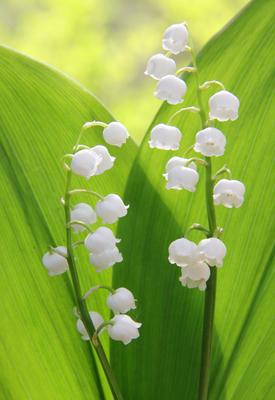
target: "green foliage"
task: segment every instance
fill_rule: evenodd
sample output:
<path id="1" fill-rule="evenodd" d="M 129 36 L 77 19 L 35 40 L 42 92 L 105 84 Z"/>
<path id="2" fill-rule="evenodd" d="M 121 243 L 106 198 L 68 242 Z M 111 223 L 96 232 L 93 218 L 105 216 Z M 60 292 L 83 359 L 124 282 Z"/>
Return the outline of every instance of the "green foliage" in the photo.
<path id="1" fill-rule="evenodd" d="M 104 398 L 102 391 L 106 389 L 101 370 L 96 365 L 96 360 L 89 344 L 82 342 L 75 328 L 76 319 L 72 311 L 74 303 L 69 276 L 49 278 L 41 262 L 41 255 L 47 251 L 47 245 L 59 245 L 65 242 L 64 212 L 60 200 L 64 190 L 65 176 L 61 162 L 64 153 L 70 152 L 82 125 L 86 120 L 97 119 L 108 122 L 113 118 L 98 101 L 86 90 L 53 69 L 25 57 L 5 47 L 0 47 L 0 123 L 1 237 L 0 245 L 1 259 L 0 285 L 1 297 L 1 337 L 0 356 L 1 382 L 0 395 L 1 399 L 100 399 Z M 110 149 L 111 154 L 118 156 L 114 169 L 93 180 L 93 188 L 104 194 L 111 192 L 122 194 L 130 166 L 133 160 L 136 146 L 130 140 L 122 150 Z M 111 271 L 95 274 L 84 251 L 79 253 L 79 268 L 83 291 L 98 283 L 110 284 Z M 90 309 L 104 311 L 106 316 L 105 298 L 99 293 L 89 303 Z M 87 132 L 86 143 L 91 145 L 103 142 L 100 130 Z M 91 187 L 91 183 L 75 179 L 75 185 Z M 108 352 L 108 344 L 105 337 L 104 345 Z"/>
<path id="2" fill-rule="evenodd" d="M 228 136 L 225 156 L 214 161 L 215 170 L 226 162 L 233 172 L 233 177 L 244 182 L 246 186 L 245 202 L 241 209 L 230 210 L 222 208 L 217 209 L 218 224 L 225 228 L 224 240 L 228 249 L 224 268 L 218 271 L 218 284 L 215 323 L 215 334 L 209 400 L 229 399 L 234 400 L 270 400 L 275 398 L 274 373 L 275 362 L 274 351 L 274 281 L 272 205 L 274 201 L 273 190 L 271 134 L 274 130 L 274 40 L 274 1 L 254 1 L 222 32 L 211 40 L 199 56 L 198 63 L 201 74 L 201 81 L 215 79 L 222 81 L 228 89 L 237 95 L 241 101 L 240 116 L 236 122 L 215 124 Z M 179 155 L 194 142 L 194 136 L 200 125 L 195 114 L 182 115 L 177 120 L 177 126 L 183 131 L 183 146 L 179 152 L 163 152 L 149 149 L 147 133 L 129 177 L 125 197 L 131 205 L 128 217 L 119 223 L 119 234 L 124 238 L 123 251 L 127 268 L 117 267 L 114 271 L 114 286 L 125 285 L 133 291 L 138 301 L 138 308 L 134 317 L 143 323 L 141 337 L 126 350 L 116 343 L 111 344 L 112 361 L 127 399 L 135 400 L 172 399 L 195 400 L 198 381 L 203 305 L 203 293 L 182 288 L 178 282 L 179 270 L 167 262 L 167 249 L 170 242 L 180 237 L 188 226 L 195 222 L 206 224 L 206 213 L 204 201 L 204 172 L 202 167 L 199 187 L 197 193 L 167 191 L 162 175 L 167 160 L 173 155 Z M 152 125 L 161 122 L 165 123 L 176 108 L 163 104 Z M 184 105 L 189 106 L 196 101 L 192 76 L 187 76 L 188 92 Z M 193 232 L 193 240 L 201 239 L 201 234 Z M 211 90 L 205 96 L 206 103 Z"/>

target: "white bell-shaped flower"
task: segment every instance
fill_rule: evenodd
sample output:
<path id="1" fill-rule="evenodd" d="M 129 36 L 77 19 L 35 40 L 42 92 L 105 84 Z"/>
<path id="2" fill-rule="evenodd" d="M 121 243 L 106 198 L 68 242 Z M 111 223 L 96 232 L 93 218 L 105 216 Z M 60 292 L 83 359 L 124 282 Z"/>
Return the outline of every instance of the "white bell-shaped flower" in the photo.
<path id="1" fill-rule="evenodd" d="M 134 296 L 133 296 L 132 292 L 127 289 L 122 287 L 115 290 L 115 292 L 109 295 L 107 299 L 107 306 L 115 313 L 126 313 L 132 309 L 136 308 Z"/>
<path id="2" fill-rule="evenodd" d="M 181 238 L 174 241 L 170 244 L 168 249 L 169 255 L 168 259 L 171 264 L 175 264 L 180 267 L 185 267 L 189 264 L 193 264 L 199 260 L 199 254 L 197 246 L 195 243 L 185 238 Z"/>
<path id="3" fill-rule="evenodd" d="M 127 207 L 122 200 L 121 197 L 115 194 L 110 194 L 106 196 L 105 196 L 103 200 L 99 201 L 96 205 L 96 212 L 98 216 L 102 218 L 103 222 L 104 223 L 111 224 L 116 222 L 119 218 L 124 217 L 127 213 L 127 209 L 129 208 L 128 204 Z"/>
<path id="4" fill-rule="evenodd" d="M 222 179 L 214 186 L 214 192 L 213 196 L 215 205 L 221 204 L 227 208 L 231 208 L 234 207 L 239 208 L 242 204 L 244 200 L 245 187 L 243 183 L 237 180 Z"/>
<path id="5" fill-rule="evenodd" d="M 94 210 L 89 204 L 85 203 L 79 203 L 75 205 L 71 211 L 70 215 L 71 217 L 71 221 L 80 221 L 86 224 L 93 224 L 96 222 L 97 218 L 96 212 Z M 81 232 L 85 230 L 85 227 L 82 226 L 77 224 L 72 224 L 72 226 L 75 232 Z"/>
<path id="6" fill-rule="evenodd" d="M 154 93 L 155 97 L 170 104 L 177 104 L 182 102 L 187 89 L 185 82 L 181 79 L 173 75 L 167 75 L 160 79 L 158 82 L 156 89 Z"/>
<path id="7" fill-rule="evenodd" d="M 154 55 L 148 60 L 145 75 L 148 75 L 157 80 L 161 79 L 162 78 L 167 75 L 174 75 L 176 71 L 176 64 L 174 60 L 160 53 Z"/>
<path id="8" fill-rule="evenodd" d="M 179 279 L 183 286 L 185 286 L 189 288 L 197 288 L 202 291 L 206 289 L 206 283 L 210 276 L 210 269 L 205 262 L 197 262 L 197 263 L 189 265 L 189 266 L 182 268 L 182 273 L 180 278 Z"/>
<path id="9" fill-rule="evenodd" d="M 89 340 L 89 336 L 87 331 L 82 320 L 80 319 L 78 319 L 76 323 L 76 326 L 78 331 L 81 335 L 82 340 L 87 341 Z M 90 311 L 89 314 L 94 327 L 96 330 L 104 321 L 104 320 L 100 314 L 96 312 L 92 311 Z M 103 332 L 101 331 L 100 331 L 99 334 Z"/>
<path id="10" fill-rule="evenodd" d="M 118 341 L 122 341 L 125 345 L 130 343 L 133 339 L 135 339 L 139 337 L 139 333 L 138 329 L 140 328 L 142 324 L 134 321 L 132 318 L 127 315 L 121 314 L 119 314 L 114 316 L 111 320 L 111 321 L 113 325 L 108 326 L 108 333 L 110 337 L 114 340 Z"/>
<path id="11" fill-rule="evenodd" d="M 179 53 L 184 51 L 188 42 L 188 31 L 186 27 L 183 23 L 179 24 L 174 24 L 168 27 L 164 32 L 162 42 L 162 48 L 174 54 L 179 54 Z"/>
<path id="12" fill-rule="evenodd" d="M 115 121 L 109 123 L 107 127 L 103 129 L 103 137 L 106 143 L 119 147 L 120 147 L 126 142 L 129 135 L 128 131 L 124 125 L 119 122 Z"/>
<path id="13" fill-rule="evenodd" d="M 69 269 L 68 263 L 66 258 L 67 256 L 67 251 L 66 247 L 62 246 L 59 246 L 53 249 L 57 251 L 48 252 L 43 256 L 42 261 L 42 262 L 44 266 L 47 270 L 49 275 L 53 276 L 61 274 L 65 272 Z"/>
<path id="14" fill-rule="evenodd" d="M 112 157 L 106 147 L 101 145 L 98 145 L 90 149 L 99 156 L 97 157 L 101 157 L 101 160 L 97 167 L 95 174 L 95 175 L 99 175 L 112 168 L 115 160 L 115 157 Z"/>
<path id="15" fill-rule="evenodd" d="M 73 154 L 71 165 L 71 169 L 74 173 L 78 175 L 83 176 L 87 179 L 88 179 L 92 176 L 97 174 L 97 170 L 99 165 L 102 161 L 102 156 L 99 154 L 95 152 L 90 149 L 85 149 L 77 151 L 74 155 Z"/>
<path id="16" fill-rule="evenodd" d="M 209 239 L 204 239 L 200 241 L 198 245 L 198 249 L 201 254 L 202 255 L 204 260 L 208 265 L 212 266 L 221 267 L 223 264 L 223 258 L 225 257 L 226 253 L 226 247 L 222 241 L 220 239 L 216 238 L 207 238 Z"/>
<path id="17" fill-rule="evenodd" d="M 91 253 L 89 256 L 90 261 L 96 268 L 96 272 L 99 272 L 113 266 L 113 265 L 122 261 L 123 261 L 123 257 L 116 246 L 111 249 L 98 253 Z"/>
<path id="18" fill-rule="evenodd" d="M 162 123 L 157 125 L 153 128 L 151 132 L 149 144 L 150 148 L 156 148 L 164 150 L 176 150 L 179 148 L 182 135 L 180 131 L 177 127 L 171 126 Z"/>
<path id="19" fill-rule="evenodd" d="M 184 167 L 189 160 L 190 159 L 188 159 L 181 157 L 175 156 L 171 158 L 170 158 L 167 163 L 165 168 L 166 174 L 176 167 Z M 196 171 L 197 169 L 197 168 L 196 164 L 192 161 L 192 162 L 188 164 L 188 168 L 190 168 Z"/>
<path id="20" fill-rule="evenodd" d="M 177 166 L 175 167 L 170 169 L 167 173 L 163 175 L 167 181 L 166 188 L 169 189 L 174 189 L 178 190 L 185 189 L 193 193 L 196 189 L 196 185 L 199 179 L 199 175 L 197 171 L 189 167 Z"/>
<path id="21" fill-rule="evenodd" d="M 210 97 L 209 102 L 209 117 L 212 119 L 216 119 L 220 121 L 236 120 L 238 117 L 238 111 L 240 103 L 238 98 L 234 95 L 226 90 L 223 90 L 216 93 Z"/>
<path id="22" fill-rule="evenodd" d="M 195 151 L 200 153 L 205 156 L 211 157 L 212 156 L 222 156 L 224 153 L 226 143 L 226 139 L 224 135 L 220 130 L 213 127 L 209 127 L 199 131 L 196 135 L 196 142 L 194 148 Z"/>
<path id="23" fill-rule="evenodd" d="M 103 252 L 114 249 L 117 243 L 121 241 L 115 237 L 111 229 L 110 229 L 106 227 L 100 227 L 94 232 L 89 234 L 86 238 L 84 242 L 85 246 L 88 250 L 90 252 L 94 254 L 100 254 Z"/>

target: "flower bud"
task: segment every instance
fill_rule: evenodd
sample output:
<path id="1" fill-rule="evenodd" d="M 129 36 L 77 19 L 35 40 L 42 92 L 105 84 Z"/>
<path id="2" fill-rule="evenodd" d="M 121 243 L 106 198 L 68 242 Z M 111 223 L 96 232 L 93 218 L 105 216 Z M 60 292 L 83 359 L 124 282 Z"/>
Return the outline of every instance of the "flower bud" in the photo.
<path id="1" fill-rule="evenodd" d="M 175 156 L 175 157 L 170 158 L 167 163 L 165 168 L 166 170 L 166 174 L 171 171 L 174 167 L 178 167 L 180 166 L 184 167 L 189 160 L 189 159 L 184 158 Z M 196 171 L 197 170 L 197 166 L 196 165 L 193 161 L 188 164 L 188 168 L 190 168 Z"/>
<path id="2" fill-rule="evenodd" d="M 214 186 L 214 192 L 213 196 L 215 205 L 223 204 L 226 208 L 230 208 L 234 207 L 239 208 L 242 204 L 244 200 L 245 187 L 243 183 L 239 181 L 235 180 L 222 179 Z"/>
<path id="3" fill-rule="evenodd" d="M 162 42 L 162 48 L 174 54 L 179 54 L 179 53 L 184 51 L 188 42 L 188 31 L 185 25 L 183 24 L 174 24 L 170 26 L 164 31 Z"/>
<path id="4" fill-rule="evenodd" d="M 166 188 L 169 189 L 174 189 L 178 190 L 185 189 L 193 193 L 196 189 L 196 185 L 199 179 L 199 175 L 197 171 L 189 167 L 187 167 L 177 166 L 171 169 L 170 169 L 168 173 L 164 174 L 163 175 L 167 181 Z"/>
<path id="5" fill-rule="evenodd" d="M 129 134 L 125 126 L 119 122 L 115 121 L 109 123 L 107 127 L 103 129 L 103 137 L 106 143 L 119 147 L 120 147 L 124 144 L 129 136 Z"/>
<path id="6" fill-rule="evenodd" d="M 115 157 L 112 157 L 106 147 L 101 145 L 98 145 L 90 149 L 99 156 L 97 157 L 101 157 L 101 160 L 97 167 L 95 174 L 95 175 L 99 175 L 112 168 L 115 160 Z"/>
<path id="7" fill-rule="evenodd" d="M 187 88 L 185 82 L 181 79 L 173 75 L 168 75 L 166 76 L 165 76 L 159 80 L 157 85 L 156 90 L 154 93 L 155 97 L 170 104 L 177 104 L 182 102 L 184 98 L 181 98 L 185 95 Z"/>
<path id="8" fill-rule="evenodd" d="M 189 240 L 184 238 L 180 238 L 172 242 L 169 246 L 169 255 L 168 259 L 171 264 L 175 264 L 180 267 L 185 267 L 189 264 L 193 264 L 199 260 L 199 253 L 197 247 L 197 245 L 193 242 Z"/>
<path id="9" fill-rule="evenodd" d="M 132 292 L 127 289 L 122 287 L 115 290 L 115 292 L 109 295 L 107 299 L 107 306 L 115 313 L 126 313 L 132 309 L 136 308 L 134 296 L 133 296 Z"/>
<path id="10" fill-rule="evenodd" d="M 94 152 L 89 149 L 84 149 L 77 152 L 73 155 L 71 165 L 71 169 L 74 173 L 78 175 L 83 176 L 87 179 L 88 179 L 92 176 L 97 174 L 97 170 L 99 165 L 102 161 L 102 157 L 101 155 Z"/>
<path id="11" fill-rule="evenodd" d="M 226 139 L 223 133 L 219 130 L 213 127 L 209 127 L 199 131 L 196 135 L 196 142 L 194 148 L 195 151 L 200 153 L 205 156 L 222 156 L 224 153 L 226 143 Z"/>
<path id="12" fill-rule="evenodd" d="M 216 93 L 210 97 L 209 102 L 209 108 L 210 110 L 209 115 L 210 119 L 216 119 L 220 121 L 236 120 L 238 117 L 238 111 L 240 103 L 238 98 L 234 95 L 226 90 L 223 90 Z"/>
<path id="13" fill-rule="evenodd" d="M 110 194 L 106 196 L 105 196 L 103 200 L 99 201 L 96 205 L 96 212 L 98 216 L 102 218 L 103 222 L 104 223 L 111 224 L 117 222 L 118 219 L 125 216 L 127 214 L 127 210 L 129 207 L 124 204 L 122 200 L 118 195 L 114 194 Z"/>
<path id="14" fill-rule="evenodd" d="M 84 242 L 85 246 L 88 250 L 90 252 L 95 254 L 99 254 L 106 251 L 111 250 L 113 249 L 120 240 L 115 237 L 113 233 L 110 228 L 104 227 L 100 227 L 94 232 L 89 234 L 86 238 Z"/>
<path id="15" fill-rule="evenodd" d="M 122 341 L 125 345 L 129 343 L 134 339 L 138 338 L 139 337 L 139 333 L 138 329 L 140 328 L 142 324 L 134 321 L 127 315 L 123 315 L 119 314 L 114 316 L 110 321 L 114 324 L 109 326 L 108 327 L 108 333 L 110 337 L 114 340 L 118 341 Z"/>
<path id="16" fill-rule="evenodd" d="M 71 211 L 70 215 L 71 217 L 71 221 L 80 221 L 86 224 L 93 224 L 97 221 L 97 216 L 94 210 L 89 204 L 83 203 L 77 203 Z M 81 232 L 85 230 L 85 227 L 82 226 L 77 224 L 72 224 L 72 226 L 74 230 L 74 232 Z"/>
<path id="17" fill-rule="evenodd" d="M 48 271 L 49 276 L 53 276 L 61 274 L 65 272 L 69 269 L 68 263 L 66 258 L 67 256 L 67 251 L 66 247 L 62 246 L 59 246 L 54 249 L 58 252 L 51 251 L 53 252 L 48 252 L 43 256 L 42 261 L 42 262 L 44 266 Z"/>
<path id="18" fill-rule="evenodd" d="M 82 340 L 87 341 L 89 340 L 89 336 L 87 331 L 82 320 L 80 319 L 78 319 L 76 323 L 76 326 L 78 331 L 81 335 Z M 89 314 L 94 327 L 96 330 L 104 321 L 102 317 L 99 313 L 92 311 L 90 311 Z M 98 333 L 100 334 L 102 331 Z"/>
<path id="19" fill-rule="evenodd" d="M 144 75 L 148 75 L 157 80 L 161 79 L 162 78 L 167 75 L 174 75 L 176 71 L 176 64 L 174 60 L 164 55 L 159 53 L 154 55 L 148 60 L 147 67 Z"/>
<path id="20" fill-rule="evenodd" d="M 114 248 L 98 253 L 91 253 L 89 257 L 90 259 L 91 264 L 93 264 L 96 268 L 96 272 L 99 272 L 103 270 L 113 266 L 116 263 L 120 263 L 123 259 L 122 255 L 119 251 L 117 247 L 115 246 Z"/>
<path id="21" fill-rule="evenodd" d="M 179 148 L 182 135 L 180 131 L 177 127 L 171 126 L 162 123 L 157 125 L 152 129 L 149 144 L 150 148 L 156 148 L 164 150 L 176 150 Z"/>
<path id="22" fill-rule="evenodd" d="M 201 254 L 203 257 L 204 261 L 206 261 L 208 265 L 212 266 L 221 267 L 223 264 L 223 258 L 225 257 L 226 253 L 226 247 L 223 242 L 219 239 L 214 237 L 212 238 L 204 239 L 200 241 L 198 245 L 198 249 Z"/>

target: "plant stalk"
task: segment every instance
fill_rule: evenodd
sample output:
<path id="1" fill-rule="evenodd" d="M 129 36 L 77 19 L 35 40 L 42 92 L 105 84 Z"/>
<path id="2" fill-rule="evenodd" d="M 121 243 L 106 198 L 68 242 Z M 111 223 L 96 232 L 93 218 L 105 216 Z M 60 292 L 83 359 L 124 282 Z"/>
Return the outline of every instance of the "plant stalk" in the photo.
<path id="1" fill-rule="evenodd" d="M 209 279 L 207 282 L 207 287 L 205 292 L 204 307 L 204 314 L 201 347 L 201 356 L 200 373 L 198 393 L 198 400 L 207 400 L 208 396 L 209 382 L 211 362 L 211 353 L 213 336 L 214 318 L 215 306 L 216 288 L 217 274 L 216 267 L 211 267 L 211 274 Z M 214 182 L 212 179 L 212 162 L 211 157 L 204 157 L 207 164 L 205 168 L 205 195 L 209 232 L 208 237 L 213 237 L 217 227 L 216 222 L 216 217 L 213 199 L 213 190 Z M 199 76 L 195 53 L 193 49 L 191 49 L 191 53 L 193 65 L 196 70 L 195 74 L 197 90 L 197 98 L 200 110 L 200 114 L 202 129 L 207 128 L 207 117 L 203 106 L 202 95 L 200 87 Z"/>
<path id="2" fill-rule="evenodd" d="M 96 346 L 93 342 L 93 337 L 95 330 L 90 317 L 85 300 L 82 296 L 80 284 L 76 266 L 72 239 L 70 221 L 70 190 L 72 175 L 71 170 L 67 170 L 64 202 L 65 217 L 67 252 L 68 252 L 67 259 L 74 289 L 75 299 L 81 318 L 89 336 L 91 342 L 97 354 L 109 385 L 111 391 L 115 400 L 124 400 L 118 384 L 104 350 L 102 345 L 98 339 Z M 79 142 L 81 135 L 80 135 L 77 142 Z"/>

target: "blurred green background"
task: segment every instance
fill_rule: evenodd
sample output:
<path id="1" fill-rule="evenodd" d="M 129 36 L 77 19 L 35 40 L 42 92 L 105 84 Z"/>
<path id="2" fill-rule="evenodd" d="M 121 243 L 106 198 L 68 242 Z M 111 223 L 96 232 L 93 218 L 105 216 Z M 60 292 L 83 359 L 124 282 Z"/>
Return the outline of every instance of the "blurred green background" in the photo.
<path id="1" fill-rule="evenodd" d="M 247 0 L 108 0 L 0 0 L 0 36 L 3 43 L 26 53 L 40 60 L 51 64 L 74 77 L 96 94 L 111 111 L 117 119 L 126 124 L 132 136 L 139 142 L 160 104 L 152 95 L 155 83 L 143 75 L 147 59 L 151 54 L 161 51 L 161 39 L 163 30 L 169 25 L 184 20 L 188 22 L 194 44 L 198 50 L 204 45 L 208 39 L 220 29 L 246 4 Z"/>

